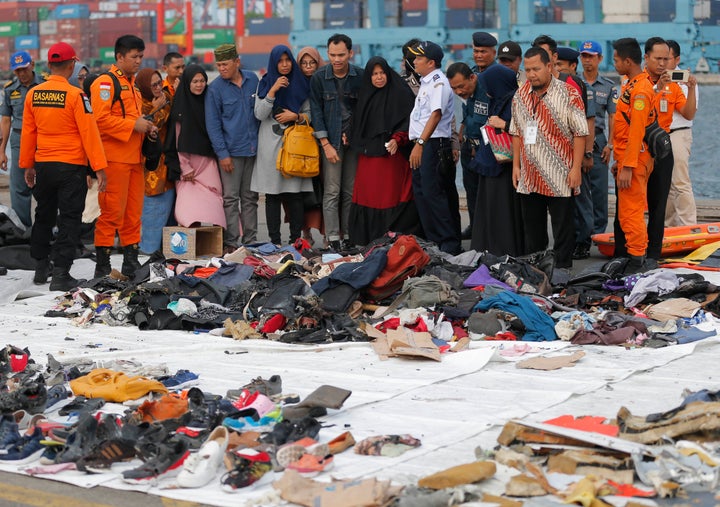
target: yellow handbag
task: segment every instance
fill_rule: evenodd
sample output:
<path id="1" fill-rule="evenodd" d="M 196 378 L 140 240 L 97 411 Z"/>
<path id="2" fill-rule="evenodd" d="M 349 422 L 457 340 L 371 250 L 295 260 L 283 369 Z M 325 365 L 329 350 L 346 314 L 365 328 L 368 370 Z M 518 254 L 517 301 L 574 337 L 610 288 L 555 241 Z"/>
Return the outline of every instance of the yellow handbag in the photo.
<path id="1" fill-rule="evenodd" d="M 287 178 L 296 177 L 308 178 L 319 175 L 320 169 L 320 156 L 318 143 L 313 135 L 314 131 L 306 115 L 301 115 L 301 121 L 287 127 L 283 135 L 283 142 L 277 158 L 276 168 Z"/>

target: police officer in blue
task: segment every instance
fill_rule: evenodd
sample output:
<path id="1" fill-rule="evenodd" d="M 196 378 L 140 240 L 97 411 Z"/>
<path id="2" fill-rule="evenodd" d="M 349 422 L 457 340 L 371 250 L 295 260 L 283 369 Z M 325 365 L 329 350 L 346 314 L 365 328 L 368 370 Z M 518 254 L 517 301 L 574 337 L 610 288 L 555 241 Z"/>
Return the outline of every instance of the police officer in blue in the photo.
<path id="1" fill-rule="evenodd" d="M 420 86 L 409 124 L 409 139 L 415 142 L 408 161 L 413 172 L 413 191 L 423 229 L 427 239 L 436 243 L 441 251 L 454 255 L 459 254 L 461 250 L 459 199 L 455 182 L 456 168 L 451 139 L 454 116 L 454 96 L 447 78 L 441 69 L 444 54 L 440 46 L 430 41 L 424 41 L 409 49 L 415 55 L 414 68 L 421 77 Z"/>
<path id="2" fill-rule="evenodd" d="M 470 219 L 470 224 L 468 233 L 472 231 L 478 188 L 479 174 L 471 168 L 471 162 L 475 156 L 475 152 L 482 139 L 480 128 L 487 123 L 489 100 L 484 84 L 478 73 L 472 71 L 468 65 L 462 62 L 457 62 L 450 65 L 447 70 L 447 78 L 454 93 L 465 101 L 462 108 L 463 113 L 461 133 L 461 146 L 460 157 L 463 174 L 463 184 L 465 188 L 467 203 Z M 466 231 L 462 232 L 463 239 L 467 239 Z"/>
<path id="3" fill-rule="evenodd" d="M 4 170 L 8 171 L 8 162 L 6 154 L 7 143 L 10 142 L 11 152 L 11 164 L 9 169 L 11 206 L 18 216 L 20 220 L 27 228 L 31 228 L 31 207 L 32 191 L 27 185 L 24 178 L 24 171 L 20 169 L 18 162 L 19 158 L 20 138 L 25 98 L 28 91 L 37 84 L 41 83 L 45 80 L 34 72 L 34 62 L 30 54 L 26 51 L 17 51 L 10 58 L 11 69 L 16 76 L 5 84 L 3 92 L 3 100 L 0 106 L 0 135 L 2 139 L 0 143 L 0 167 Z"/>
<path id="4" fill-rule="evenodd" d="M 612 139 L 614 126 L 612 120 L 616 109 L 617 89 L 614 83 L 609 79 L 599 75 L 599 66 L 603 59 L 602 47 L 598 42 L 589 40 L 582 43 L 580 47 L 580 58 L 583 69 L 582 77 L 588 88 L 593 90 L 595 105 L 595 139 L 593 153 L 593 166 L 590 172 L 590 183 L 592 199 L 593 234 L 600 234 L 605 232 L 608 222 L 608 166 L 613 147 L 608 141 Z"/>

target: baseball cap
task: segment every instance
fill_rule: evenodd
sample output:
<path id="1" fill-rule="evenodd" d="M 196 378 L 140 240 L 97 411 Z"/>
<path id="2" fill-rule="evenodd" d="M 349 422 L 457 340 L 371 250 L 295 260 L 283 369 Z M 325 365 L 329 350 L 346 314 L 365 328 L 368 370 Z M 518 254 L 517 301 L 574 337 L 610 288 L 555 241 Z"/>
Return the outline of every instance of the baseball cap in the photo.
<path id="1" fill-rule="evenodd" d="M 509 40 L 509 41 L 502 42 L 498 48 L 497 57 L 499 59 L 509 59 L 514 60 L 517 58 L 522 57 L 522 51 L 521 46 L 517 43 L 513 41 Z"/>
<path id="2" fill-rule="evenodd" d="M 476 47 L 493 47 L 497 46 L 497 39 L 492 35 L 486 32 L 476 32 L 472 34 L 473 45 Z"/>
<path id="3" fill-rule="evenodd" d="M 440 63 L 444 57 L 444 53 L 440 46 L 435 43 L 431 41 L 424 41 L 419 43 L 412 47 L 409 51 L 416 56 L 424 56 L 429 59 L 435 61 L 439 67 Z"/>
<path id="4" fill-rule="evenodd" d="M 574 49 L 567 47 L 557 47 L 558 60 L 562 61 L 573 62 L 577 60 L 580 54 L 579 52 Z"/>
<path id="5" fill-rule="evenodd" d="M 596 41 L 589 40 L 583 42 L 580 46 L 580 53 L 595 54 L 602 55 L 602 46 Z"/>
<path id="6" fill-rule="evenodd" d="M 75 51 L 70 45 L 64 42 L 58 42 L 50 47 L 48 51 L 48 63 L 58 63 L 67 61 L 72 60 L 78 61 Z"/>
<path id="7" fill-rule="evenodd" d="M 32 62 L 32 58 L 30 54 L 26 51 L 19 51 L 12 54 L 11 59 L 11 70 L 15 70 L 21 68 L 25 68 L 29 66 Z"/>

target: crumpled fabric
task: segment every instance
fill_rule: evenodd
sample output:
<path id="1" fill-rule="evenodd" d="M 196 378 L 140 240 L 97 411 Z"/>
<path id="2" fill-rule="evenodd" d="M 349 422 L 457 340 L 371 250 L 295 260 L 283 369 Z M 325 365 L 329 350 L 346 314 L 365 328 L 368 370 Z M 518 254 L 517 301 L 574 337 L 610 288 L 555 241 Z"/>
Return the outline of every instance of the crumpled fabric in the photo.
<path id="1" fill-rule="evenodd" d="M 670 271 L 662 270 L 640 278 L 637 282 L 629 295 L 625 296 L 624 301 L 626 307 L 633 307 L 642 302 L 649 293 L 654 293 L 660 296 L 671 293 L 679 287 L 679 281 L 677 275 Z"/>
<path id="2" fill-rule="evenodd" d="M 557 339 L 554 327 L 554 323 L 550 316 L 541 311 L 528 297 L 516 294 L 510 291 L 506 291 L 484 300 L 475 305 L 474 310 L 486 311 L 491 308 L 497 308 L 515 315 L 522 321 L 526 328 L 525 333 L 522 338 L 523 341 L 551 341 Z"/>
<path id="3" fill-rule="evenodd" d="M 574 344 L 582 344 L 621 345 L 627 343 L 636 343 L 639 336 L 647 336 L 647 329 L 643 323 L 637 321 L 629 320 L 617 326 L 610 325 L 607 321 L 601 321 L 594 324 L 592 330 L 580 330 L 569 340 Z"/>
<path id="4" fill-rule="evenodd" d="M 232 321 L 229 317 L 223 322 L 224 328 L 226 333 L 230 333 L 233 339 L 238 340 L 242 340 L 252 338 L 257 340 L 263 337 L 247 322 L 243 320 Z"/>
<path id="5" fill-rule="evenodd" d="M 674 298 L 649 306 L 645 309 L 645 313 L 650 317 L 658 321 L 675 320 L 680 317 L 692 317 L 697 312 L 700 307 L 700 303 L 684 298 Z"/>
<path id="6" fill-rule="evenodd" d="M 558 321 L 555 325 L 555 330 L 559 338 L 565 341 L 569 341 L 579 329 L 589 330 L 593 330 L 593 325 L 596 321 L 594 318 L 584 312 L 578 311 L 574 311 L 572 312 L 567 312 L 561 315 Z"/>
<path id="7" fill-rule="evenodd" d="M 166 306 L 170 310 L 177 316 L 184 315 L 193 315 L 197 313 L 197 307 L 194 302 L 185 298 L 181 298 L 176 301 L 172 301 Z"/>
<path id="8" fill-rule="evenodd" d="M 385 435 L 371 436 L 355 444 L 354 449 L 356 454 L 377 456 L 396 457 L 411 449 L 421 446 L 420 440 L 407 434 L 401 435 Z"/>

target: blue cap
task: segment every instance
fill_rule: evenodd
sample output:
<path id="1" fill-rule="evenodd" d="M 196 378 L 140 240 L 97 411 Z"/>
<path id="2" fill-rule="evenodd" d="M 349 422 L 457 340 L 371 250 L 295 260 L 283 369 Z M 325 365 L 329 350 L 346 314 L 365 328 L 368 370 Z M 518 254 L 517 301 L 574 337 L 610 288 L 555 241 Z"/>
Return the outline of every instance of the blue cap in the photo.
<path id="1" fill-rule="evenodd" d="M 572 62 L 577 60 L 580 54 L 579 52 L 574 49 L 567 47 L 557 47 L 558 60 Z"/>
<path id="2" fill-rule="evenodd" d="M 584 53 L 596 55 L 602 55 L 602 46 L 596 41 L 589 40 L 583 42 L 580 46 L 580 53 Z"/>
<path id="3" fill-rule="evenodd" d="M 495 37 L 487 32 L 476 32 L 472 34 L 473 46 L 478 47 L 493 47 L 497 46 L 498 41 Z"/>
<path id="4" fill-rule="evenodd" d="M 32 62 L 32 58 L 30 54 L 26 51 L 20 51 L 13 53 L 10 60 L 11 64 L 11 70 L 28 67 Z"/>
<path id="5" fill-rule="evenodd" d="M 409 49 L 410 53 L 416 56 L 425 56 L 430 60 L 434 60 L 438 68 L 440 67 L 444 54 L 440 46 L 431 41 L 422 41 Z"/>

